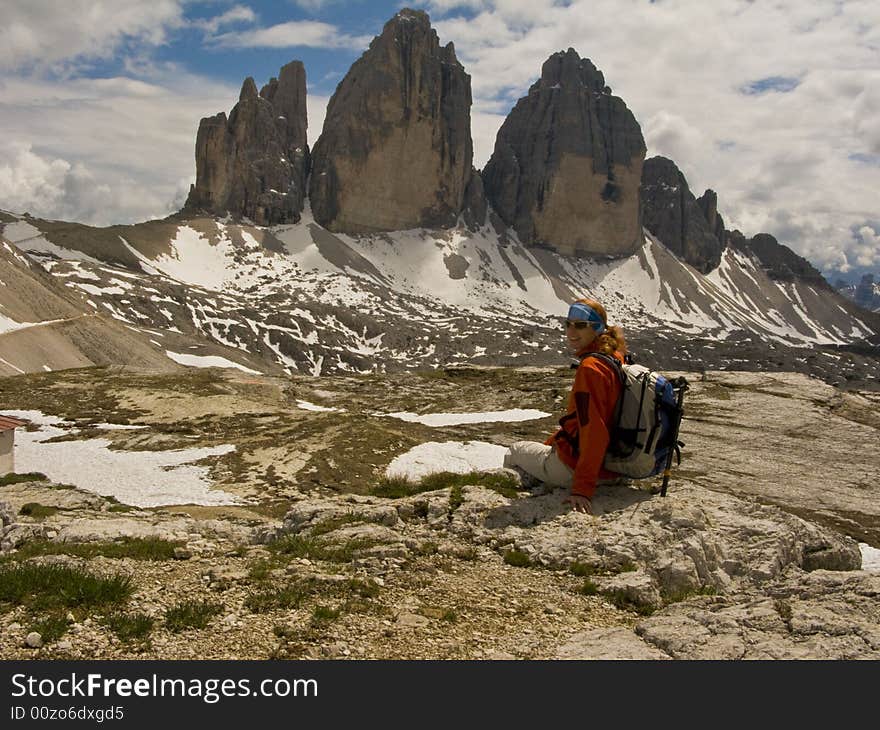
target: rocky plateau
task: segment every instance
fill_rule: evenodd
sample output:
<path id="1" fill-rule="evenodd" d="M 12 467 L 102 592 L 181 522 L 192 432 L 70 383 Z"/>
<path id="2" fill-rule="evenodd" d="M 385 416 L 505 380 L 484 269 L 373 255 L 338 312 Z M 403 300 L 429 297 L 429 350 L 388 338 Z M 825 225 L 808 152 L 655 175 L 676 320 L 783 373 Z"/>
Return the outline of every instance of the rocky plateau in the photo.
<path id="1" fill-rule="evenodd" d="M 150 618 L 152 630 L 138 641 L 117 638 L 102 611 L 69 610 L 64 635 L 35 648 L 26 641 L 42 616 L 29 605 L 0 605 L 0 654 L 5 658 L 291 658 L 664 659 L 880 658 L 880 573 L 861 570 L 863 557 L 880 545 L 880 456 L 875 449 L 852 450 L 851 445 L 877 443 L 878 403 L 874 392 L 844 392 L 800 374 L 728 372 L 689 373 L 682 466 L 675 468 L 667 497 L 651 494 L 655 481 L 599 487 L 593 517 L 569 512 L 559 491 L 528 490 L 478 474 L 401 496 L 386 492 L 389 463 L 420 444 L 481 442 L 501 447 L 519 439 L 539 439 L 554 429 L 554 416 L 516 423 L 481 421 L 453 427 L 401 421 L 390 412 L 490 413 L 518 407 L 558 412 L 572 377 L 567 369 L 462 367 L 397 376 L 259 377 L 216 369 L 166 374 L 91 368 L 0 380 L 0 410 L 35 411 L 65 419 L 59 445 L 105 437 L 116 453 L 235 444 L 235 451 L 203 459 L 213 487 L 240 499 L 229 506 L 173 505 L 142 509 L 58 480 L 36 479 L 2 486 L 2 570 L 29 564 L 73 566 L 101 575 L 129 575 L 134 589 L 123 612 Z M 203 628 L 175 629 L 168 609 L 189 599 L 214 607 Z M 171 546 L 164 558 L 140 559 L 107 548 L 146 539 Z"/>

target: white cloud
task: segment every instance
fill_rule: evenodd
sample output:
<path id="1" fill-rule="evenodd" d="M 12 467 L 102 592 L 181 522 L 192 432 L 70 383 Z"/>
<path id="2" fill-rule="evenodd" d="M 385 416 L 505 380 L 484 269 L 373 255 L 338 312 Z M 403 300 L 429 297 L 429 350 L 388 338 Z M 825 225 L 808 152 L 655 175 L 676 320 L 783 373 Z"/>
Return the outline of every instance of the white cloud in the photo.
<path id="1" fill-rule="evenodd" d="M 153 83 L 126 78 L 70 79 L 63 82 L 11 77 L 0 84 L 0 139 L 4 140 L 0 154 L 0 207 L 18 212 L 26 210 L 35 215 L 99 225 L 137 221 L 164 216 L 180 207 L 181 194 L 195 177 L 194 144 L 200 118 L 230 107 L 237 97 L 238 90 L 172 69 L 156 68 Z"/>
<path id="2" fill-rule="evenodd" d="M 250 48 L 254 47 L 273 48 L 304 47 L 327 48 L 344 48 L 361 49 L 370 43 L 371 36 L 352 36 L 340 31 L 337 26 L 317 21 L 290 21 L 263 28 L 222 34 L 214 37 L 211 42 L 223 48 Z"/>
<path id="3" fill-rule="evenodd" d="M 251 8 L 241 5 L 236 5 L 220 15 L 208 19 L 195 21 L 193 25 L 203 30 L 210 35 L 216 34 L 221 27 L 243 23 L 252 23 L 256 21 L 257 17 L 255 13 Z"/>
<path id="4" fill-rule="evenodd" d="M 858 231 L 855 237 L 856 243 L 851 252 L 855 265 L 862 267 L 871 267 L 880 266 L 880 226 L 874 226 L 864 225 Z"/>
<path id="5" fill-rule="evenodd" d="M 183 25 L 182 3 L 176 0 L 152 0 L 148 4 L 137 0 L 31 0 L 4 0 L 0 25 L 0 69 L 40 68 L 69 63 L 74 60 L 110 58 L 125 42 L 154 46 L 164 43 L 170 30 Z"/>
<path id="6" fill-rule="evenodd" d="M 330 6 L 343 3 L 347 0 L 292 0 L 293 4 L 308 11 L 316 12 Z"/>
<path id="7" fill-rule="evenodd" d="M 730 0 L 705 3 L 689 0 L 621 3 L 617 0 L 502 0 L 478 2 L 435 0 L 427 4 L 442 42 L 453 40 L 459 58 L 472 78 L 475 110 L 506 111 L 539 75 L 542 64 L 551 53 L 571 47 L 594 62 L 640 122 L 650 154 L 662 154 L 675 160 L 697 196 L 708 186 L 719 192 L 719 209 L 728 225 L 751 235 L 766 230 L 821 267 L 844 261 L 866 261 L 871 255 L 852 233 L 863 222 L 877 217 L 876 190 L 880 189 L 880 77 L 875 51 L 880 42 L 880 3 L 855 0 L 845 3 L 805 3 L 795 0 L 764 3 Z M 749 96 L 740 91 L 759 81 L 778 77 L 797 80 L 788 94 L 772 89 Z M 474 148 L 491 149 L 501 117 L 496 125 L 474 125 Z"/>

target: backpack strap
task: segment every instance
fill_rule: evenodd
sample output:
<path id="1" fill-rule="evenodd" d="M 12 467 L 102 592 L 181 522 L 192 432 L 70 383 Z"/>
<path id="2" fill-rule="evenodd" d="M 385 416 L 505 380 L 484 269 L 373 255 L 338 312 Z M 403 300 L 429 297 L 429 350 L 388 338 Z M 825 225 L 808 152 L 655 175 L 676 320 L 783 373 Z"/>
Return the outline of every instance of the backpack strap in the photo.
<path id="1" fill-rule="evenodd" d="M 624 394 L 627 380 L 626 375 L 620 362 L 617 358 L 602 352 L 590 352 L 585 355 L 583 359 L 590 357 L 595 357 L 612 366 L 612 368 L 616 373 L 621 386 L 621 390 L 615 408 L 613 419 L 614 426 L 609 430 L 611 438 L 609 445 L 610 450 L 615 449 L 614 440 L 614 434 L 619 431 L 622 417 L 624 398 Z"/>
<path id="2" fill-rule="evenodd" d="M 602 352 L 588 352 L 581 361 L 581 362 L 589 357 L 595 357 L 611 365 L 615 371 L 622 386 L 626 384 L 626 377 L 621 364 L 617 358 Z"/>

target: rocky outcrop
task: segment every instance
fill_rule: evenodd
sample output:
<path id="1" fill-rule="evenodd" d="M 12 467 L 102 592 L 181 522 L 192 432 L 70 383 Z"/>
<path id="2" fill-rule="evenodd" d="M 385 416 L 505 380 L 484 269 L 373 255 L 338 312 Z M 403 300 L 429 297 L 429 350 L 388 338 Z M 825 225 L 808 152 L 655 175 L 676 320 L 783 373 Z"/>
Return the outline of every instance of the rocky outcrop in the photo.
<path id="1" fill-rule="evenodd" d="M 650 232 L 679 257 L 703 273 L 707 273 L 719 265 L 725 240 L 724 223 L 717 211 L 717 197 L 714 191 L 708 189 L 699 200 L 692 194 L 684 176 L 672 160 L 658 156 L 645 161 L 642 176 L 642 201 L 644 225 Z"/>
<path id="2" fill-rule="evenodd" d="M 302 62 L 294 61 L 281 68 L 278 79 L 274 78 L 258 93 L 253 78 L 245 79 L 239 99 L 227 120 L 225 112 L 201 120 L 196 141 L 196 182 L 191 188 L 184 210 L 203 211 L 217 215 L 232 214 L 235 218 L 245 217 L 260 225 L 299 221 L 304 201 L 309 155 L 306 133 L 307 125 L 305 72 Z"/>
<path id="3" fill-rule="evenodd" d="M 779 243 L 775 237 L 766 233 L 760 233 L 747 240 L 740 231 L 736 230 L 729 234 L 730 245 L 740 250 L 753 255 L 758 259 L 770 278 L 780 281 L 788 281 L 801 280 L 830 290 L 831 287 L 819 271 L 804 258 L 797 254 L 788 247 Z"/>
<path id="4" fill-rule="evenodd" d="M 482 487 L 464 487 L 455 495 L 447 488 L 389 502 L 371 497 L 350 497 L 345 503 L 332 499 L 303 499 L 294 504 L 274 538 L 296 535 L 315 540 L 330 550 L 335 545 L 359 543 L 358 564 L 369 572 L 386 560 L 412 559 L 429 545 L 443 554 L 453 556 L 488 548 L 499 556 L 520 555 L 520 565 L 567 570 L 586 577 L 580 592 L 604 598 L 619 608 L 647 615 L 631 630 L 623 627 L 589 628 L 564 637 L 556 652 L 557 659 L 600 659 L 877 658 L 880 654 L 876 628 L 880 613 L 876 599 L 880 585 L 880 575 L 860 571 L 861 554 L 854 540 L 770 506 L 680 482 L 665 500 L 629 487 L 601 488 L 595 497 L 593 518 L 573 513 L 563 503 L 566 490 L 511 499 Z M 481 553 L 484 564 L 492 558 Z"/>
<path id="5" fill-rule="evenodd" d="M 646 147 L 639 125 L 622 100 L 612 94 L 601 72 L 587 59 L 581 59 L 574 49 L 552 55 L 543 65 L 540 79 L 529 89 L 528 95 L 519 100 L 499 131 L 493 153 L 482 174 L 488 200 L 505 223 L 515 229 L 523 243 L 546 246 L 569 256 L 621 256 L 631 254 L 642 242 L 639 203 L 639 190 Z"/>
<path id="6" fill-rule="evenodd" d="M 723 219 L 717 209 L 717 195 L 715 191 L 707 189 L 701 197 L 696 201 L 709 225 L 709 229 L 713 232 L 714 236 L 720 241 L 723 247 L 726 240 L 726 232 Z"/>
<path id="7" fill-rule="evenodd" d="M 315 221 L 335 232 L 362 233 L 454 225 L 462 211 L 472 171 L 472 143 L 470 131 L 471 80 L 457 60 L 452 43 L 442 47 L 426 13 L 405 9 L 392 18 L 346 75 L 329 102 L 322 133 L 315 146 L 309 194 Z"/>

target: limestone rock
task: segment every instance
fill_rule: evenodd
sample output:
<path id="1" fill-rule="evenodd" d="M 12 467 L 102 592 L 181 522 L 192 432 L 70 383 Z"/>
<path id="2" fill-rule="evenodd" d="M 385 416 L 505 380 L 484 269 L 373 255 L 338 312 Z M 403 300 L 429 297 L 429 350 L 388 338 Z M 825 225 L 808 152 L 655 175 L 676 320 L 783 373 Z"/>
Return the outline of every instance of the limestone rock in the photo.
<path id="1" fill-rule="evenodd" d="M 227 120 L 225 112 L 201 120 L 196 141 L 196 183 L 192 186 L 184 209 L 247 218 L 260 225 L 299 221 L 303 207 L 309 159 L 306 131 L 307 127 L 305 71 L 302 62 L 294 61 L 281 68 L 278 79 L 274 78 L 258 93 L 253 78 L 245 79 L 239 99 Z"/>
<path id="2" fill-rule="evenodd" d="M 543 65 L 541 77 L 529 90 L 528 95 L 520 99 L 499 130 L 494 151 L 482 174 L 487 198 L 503 221 L 514 229 L 523 243 L 550 247 L 561 253 L 578 256 L 625 256 L 635 251 L 643 241 L 640 218 L 639 189 L 646 146 L 639 125 L 623 101 L 606 86 L 603 75 L 588 59 L 581 59 L 574 49 L 552 55 Z"/>
<path id="3" fill-rule="evenodd" d="M 646 160 L 642 174 L 642 202 L 645 227 L 669 249 L 703 273 L 707 273 L 716 267 L 720 262 L 725 239 L 723 221 L 717 212 L 717 195 L 708 189 L 699 200 L 694 197 L 684 176 L 672 160 L 658 156 Z"/>
<path id="4" fill-rule="evenodd" d="M 766 233 L 760 233 L 747 240 L 744 235 L 737 230 L 730 233 L 730 245 L 756 257 L 761 263 L 770 278 L 782 281 L 788 281 L 799 280 L 809 282 L 825 289 L 831 288 L 820 272 L 805 259 L 797 254 L 788 247 L 779 243 L 775 237 Z"/>
<path id="5" fill-rule="evenodd" d="M 717 195 L 715 191 L 707 189 L 701 197 L 696 201 L 709 225 L 710 229 L 716 238 L 721 242 L 723 247 L 726 240 L 726 232 L 723 219 L 717 209 Z"/>
<path id="6" fill-rule="evenodd" d="M 667 654 L 649 644 L 628 629 L 620 627 L 605 629 L 591 629 L 579 632 L 571 636 L 559 647 L 555 658 L 573 660 L 665 660 L 671 658 Z"/>
<path id="7" fill-rule="evenodd" d="M 472 173 L 468 184 L 465 191 L 463 213 L 465 224 L 472 230 L 477 230 L 486 223 L 486 218 L 488 210 L 488 203 L 486 199 L 485 192 L 481 176 L 477 171 L 472 169 Z"/>
<path id="8" fill-rule="evenodd" d="M 13 523 L 15 519 L 15 513 L 11 505 L 4 501 L 0 501 L 0 528 L 4 527 Z"/>
<path id="9" fill-rule="evenodd" d="M 880 659 L 880 601 L 880 575 L 859 572 L 839 572 L 817 571 L 805 575 L 793 569 L 770 588 L 770 597 L 720 597 L 704 604 L 684 603 L 668 607 L 661 613 L 643 620 L 636 626 L 636 633 L 646 642 L 677 659 Z"/>
<path id="10" fill-rule="evenodd" d="M 41 635 L 37 632 L 30 632 L 25 639 L 25 643 L 27 647 L 32 648 L 39 648 L 43 646 L 43 640 Z"/>
<path id="11" fill-rule="evenodd" d="M 442 47 L 426 13 L 405 9 L 392 18 L 342 80 L 329 103 L 322 133 L 315 146 L 309 194 L 316 221 L 333 231 L 353 234 L 424 227 L 444 227 L 456 224 L 472 174 L 472 143 L 470 131 L 471 81 L 456 58 L 453 44 Z"/>

